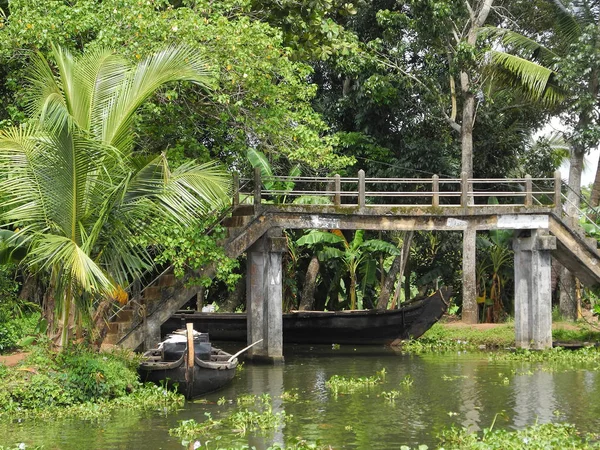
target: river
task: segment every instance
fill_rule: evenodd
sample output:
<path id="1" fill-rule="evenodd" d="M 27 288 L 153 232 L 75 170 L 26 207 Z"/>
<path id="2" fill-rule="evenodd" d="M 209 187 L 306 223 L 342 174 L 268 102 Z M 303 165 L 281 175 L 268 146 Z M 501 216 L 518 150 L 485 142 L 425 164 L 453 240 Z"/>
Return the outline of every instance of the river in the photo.
<path id="1" fill-rule="evenodd" d="M 436 444 L 435 434 L 451 424 L 478 430 L 491 426 L 515 429 L 538 423 L 555 422 L 574 423 L 580 431 L 597 431 L 600 425 L 600 379 L 597 365 L 583 365 L 565 370 L 551 370 L 543 364 L 489 360 L 487 353 L 465 352 L 450 354 L 403 355 L 384 347 L 343 346 L 338 349 L 327 346 L 291 346 L 284 349 L 285 364 L 278 366 L 246 365 L 229 386 L 206 397 L 207 403 L 189 402 L 183 410 L 173 414 L 121 412 L 107 419 L 85 421 L 81 420 L 29 421 L 18 423 L 0 423 L 0 444 L 9 446 L 22 441 L 30 445 L 44 445 L 44 449 L 183 449 L 179 439 L 169 436 L 168 430 L 184 420 L 204 421 L 208 412 L 216 419 L 238 408 L 234 399 L 243 394 L 270 394 L 274 412 L 284 411 L 287 416 L 286 424 L 266 436 L 239 436 L 232 430 L 223 430 L 217 443 L 211 435 L 209 448 L 253 446 L 263 450 L 274 442 L 289 443 L 295 437 L 330 445 L 334 448 L 361 449 L 396 449 L 401 445 Z M 375 387 L 352 394 L 333 396 L 324 383 L 332 376 L 368 377 L 385 368 L 385 380 Z M 398 390 L 398 399 L 387 401 L 381 393 Z M 412 384 L 402 383 L 408 377 Z"/>

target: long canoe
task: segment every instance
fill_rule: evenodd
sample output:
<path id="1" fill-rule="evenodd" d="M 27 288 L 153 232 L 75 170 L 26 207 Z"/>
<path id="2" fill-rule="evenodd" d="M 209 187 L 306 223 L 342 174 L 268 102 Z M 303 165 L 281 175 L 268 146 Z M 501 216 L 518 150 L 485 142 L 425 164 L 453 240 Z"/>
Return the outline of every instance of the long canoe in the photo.
<path id="1" fill-rule="evenodd" d="M 452 292 L 452 288 L 442 288 L 429 297 L 418 299 L 402 304 L 401 308 L 392 310 L 318 311 L 299 311 L 283 314 L 283 343 L 326 344 L 351 344 L 356 345 L 391 344 L 395 341 L 418 338 L 440 319 L 446 310 Z M 247 338 L 246 313 L 203 313 L 182 311 L 172 316 L 162 327 L 163 335 L 181 327 L 185 322 L 192 322 L 195 329 L 209 334 L 212 341 L 236 341 L 245 342 Z"/>

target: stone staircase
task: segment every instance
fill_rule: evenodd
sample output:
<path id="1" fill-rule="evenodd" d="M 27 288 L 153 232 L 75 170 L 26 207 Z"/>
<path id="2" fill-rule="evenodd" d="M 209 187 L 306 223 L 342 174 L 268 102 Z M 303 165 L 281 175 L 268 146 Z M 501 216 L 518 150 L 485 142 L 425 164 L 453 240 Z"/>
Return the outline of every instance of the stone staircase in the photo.
<path id="1" fill-rule="evenodd" d="M 587 237 L 577 223 L 567 218 L 563 219 L 559 218 L 555 215 L 549 217 L 549 232 L 556 237 L 557 245 L 556 250 L 552 251 L 552 257 L 557 260 L 580 280 L 585 286 L 592 286 L 600 284 L 600 255 L 598 252 L 598 244 L 596 239 Z"/>
<path id="2" fill-rule="evenodd" d="M 184 305 L 199 292 L 201 286 L 185 286 L 190 278 L 206 276 L 212 278 L 215 271 L 214 267 L 207 267 L 200 270 L 188 273 L 181 279 L 177 279 L 174 274 L 172 268 L 167 269 L 147 286 L 143 288 L 139 294 L 133 296 L 128 304 L 117 313 L 109 325 L 108 331 L 103 343 L 104 347 L 116 345 L 133 349 L 138 349 L 145 343 L 144 347 L 152 348 L 160 340 L 160 327 L 167 319 Z M 240 205 L 232 211 L 231 216 L 224 219 L 222 223 L 227 229 L 227 237 L 223 245 L 228 256 L 236 259 L 269 228 L 267 224 L 255 220 L 254 209 L 253 205 Z"/>

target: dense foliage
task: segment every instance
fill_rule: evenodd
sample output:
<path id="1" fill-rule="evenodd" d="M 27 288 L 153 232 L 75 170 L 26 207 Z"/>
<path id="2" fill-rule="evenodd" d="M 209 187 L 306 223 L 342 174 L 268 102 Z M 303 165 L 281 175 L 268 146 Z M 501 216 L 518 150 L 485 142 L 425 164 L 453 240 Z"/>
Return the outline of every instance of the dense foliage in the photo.
<path id="1" fill-rule="evenodd" d="M 61 57 L 52 46 L 68 55 L 102 55 L 105 49 L 118 49 L 125 63 L 135 65 L 167 46 L 182 46 L 205 59 L 206 79 L 196 84 L 179 81 L 162 85 L 139 103 L 129 121 L 128 149 L 136 163 L 160 157 L 164 167 L 177 167 L 219 160 L 228 170 L 248 177 L 255 166 L 254 155 L 261 154 L 273 174 L 355 174 L 360 168 L 377 177 L 458 176 L 470 159 L 475 177 L 550 176 L 560 163 L 559 154 L 576 143 L 595 143 L 597 131 L 593 120 L 581 122 L 581 113 L 592 119 L 597 93 L 589 91 L 596 72 L 594 10 L 586 17 L 577 0 L 565 2 L 562 14 L 546 2 L 382 0 L 351 3 L 338 0 L 319 0 L 300 5 L 292 1 L 252 0 L 209 1 L 205 0 L 75 0 L 0 1 L 0 129 L 4 133 L 40 120 L 40 110 L 32 106 L 31 86 L 41 87 L 29 68 L 42 57 L 48 59 L 51 72 L 58 75 Z M 389 248 L 367 258 L 358 252 L 326 257 L 323 248 L 294 245 L 303 234 L 289 232 L 290 253 L 285 258 L 285 307 L 297 308 L 303 300 L 300 294 L 307 280 L 314 284 L 311 305 L 331 309 L 393 305 L 419 292 L 424 294 L 442 284 L 453 285 L 460 300 L 461 246 L 459 233 L 417 233 L 409 238 L 390 233 L 364 233 L 364 241 L 385 241 Z M 122 289 L 153 264 L 174 265 L 178 275 L 216 261 L 218 283 L 208 295 L 224 299 L 224 289 L 240 291 L 244 281 L 237 263 L 225 258 L 218 244 L 221 232 L 205 235 L 217 213 L 212 213 L 190 225 L 142 217 L 140 230 L 111 234 L 138 246 L 133 258 L 120 260 L 122 268 L 137 259 L 135 268 L 107 272 L 114 289 L 94 289 L 114 297 L 122 297 Z M 512 310 L 510 264 L 494 264 L 510 245 L 479 246 L 480 279 L 494 282 L 479 284 L 483 320 L 499 320 Z M 562 112 L 575 127 L 578 139 L 567 139 L 560 153 L 549 138 L 534 137 L 550 116 Z M 538 74 L 530 63 L 545 63 L 536 47 L 561 57 L 545 68 L 544 95 L 532 95 L 530 82 Z M 108 221 L 81 221 L 96 224 L 95 229 L 83 225 L 87 237 L 122 224 L 120 211 Z M 91 260 L 116 256 L 103 241 L 89 245 Z M 34 251 L 28 261 L 31 272 L 51 264 Z M 73 287 L 81 309 L 90 308 L 88 291 Z M 63 289 L 54 274 L 38 280 L 39 286 Z M 489 30 L 502 28 L 529 40 L 503 39 L 500 53 L 498 41 L 509 35 Z M 3 227 L 18 228 L 23 217 L 2 220 Z M 376 300 L 391 284 L 393 301 Z M 499 64 L 518 56 L 521 65 Z M 105 167 L 111 181 L 124 180 Z M 354 237 L 347 232 L 343 239 L 350 244 Z M 192 279 L 195 283 L 210 284 L 208 279 Z M 578 26 L 564 36 L 570 22 Z M 413 251 L 402 252 L 403 243 Z M 564 85 L 573 86 L 567 96 Z"/>

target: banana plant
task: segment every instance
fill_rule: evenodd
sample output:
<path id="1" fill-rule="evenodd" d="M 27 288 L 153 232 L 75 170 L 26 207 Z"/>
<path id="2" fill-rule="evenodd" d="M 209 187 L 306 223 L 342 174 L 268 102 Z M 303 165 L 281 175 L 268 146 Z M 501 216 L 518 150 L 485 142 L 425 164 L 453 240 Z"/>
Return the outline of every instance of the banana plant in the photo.
<path id="1" fill-rule="evenodd" d="M 270 190 L 283 191 L 286 193 L 290 192 L 294 189 L 295 183 L 292 181 L 275 181 L 274 176 L 273 169 L 268 159 L 265 154 L 258 150 L 250 147 L 247 152 L 248 159 L 253 168 L 259 168 L 261 173 L 261 179 L 265 189 Z M 288 174 L 290 178 L 299 176 L 301 173 L 300 165 L 297 164 L 291 168 Z M 286 203 L 287 195 L 275 195 L 273 200 L 275 204 Z"/>
<path id="2" fill-rule="evenodd" d="M 340 261 L 345 271 L 349 274 L 350 284 L 348 289 L 350 300 L 350 308 L 354 310 L 357 304 L 357 280 L 359 271 L 362 270 L 364 278 L 368 276 L 376 266 L 376 256 L 382 253 L 390 255 L 398 255 L 400 251 L 392 244 L 378 239 L 364 240 L 364 230 L 356 230 L 353 238 L 349 243 L 340 230 L 326 231 L 314 230 L 298 239 L 297 244 L 311 248 L 319 248 L 317 254 L 320 261 Z"/>

